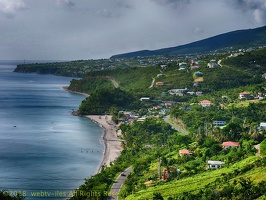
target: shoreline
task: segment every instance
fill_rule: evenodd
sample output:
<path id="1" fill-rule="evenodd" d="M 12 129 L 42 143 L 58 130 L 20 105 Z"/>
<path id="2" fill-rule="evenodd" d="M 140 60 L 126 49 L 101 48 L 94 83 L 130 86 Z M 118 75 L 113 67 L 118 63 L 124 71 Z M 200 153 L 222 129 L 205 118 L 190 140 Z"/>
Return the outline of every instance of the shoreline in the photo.
<path id="1" fill-rule="evenodd" d="M 105 148 L 104 149 L 104 153 L 103 157 L 102 162 L 101 162 L 97 172 L 98 174 L 101 170 L 101 167 L 104 165 L 108 167 L 110 166 L 110 162 L 112 162 L 117 159 L 116 158 L 120 156 L 122 150 L 121 145 L 121 141 L 117 138 L 116 131 L 116 125 L 112 124 L 111 117 L 110 115 L 84 115 L 83 117 L 87 118 L 92 121 L 97 123 L 104 131 L 103 138 Z"/>
<path id="2" fill-rule="evenodd" d="M 80 116 L 86 118 L 98 124 L 103 130 L 103 139 L 104 145 L 103 158 L 100 164 L 96 173 L 100 172 L 103 165 L 104 165 L 108 167 L 110 166 L 110 162 L 112 162 L 117 159 L 116 158 L 120 156 L 122 149 L 121 145 L 121 141 L 118 138 L 116 132 L 116 125 L 112 124 L 111 115 L 83 115 L 85 116 Z M 68 86 L 62 86 L 65 91 L 89 97 L 90 95 L 85 93 L 73 91 L 68 89 Z"/>
<path id="3" fill-rule="evenodd" d="M 90 95 L 86 93 L 78 92 L 71 90 L 68 89 L 68 86 L 64 86 L 62 87 L 65 91 L 69 92 L 82 95 L 87 97 L 91 96 Z"/>

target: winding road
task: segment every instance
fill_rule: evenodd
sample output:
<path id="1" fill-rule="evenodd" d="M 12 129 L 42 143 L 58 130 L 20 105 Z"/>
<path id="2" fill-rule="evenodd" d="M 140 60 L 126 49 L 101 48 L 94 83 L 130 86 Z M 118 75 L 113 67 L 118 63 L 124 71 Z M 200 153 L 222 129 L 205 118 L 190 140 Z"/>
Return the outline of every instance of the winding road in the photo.
<path id="1" fill-rule="evenodd" d="M 118 200 L 118 195 L 121 189 L 123 184 L 127 177 L 132 171 L 132 167 L 130 167 L 125 170 L 125 171 L 121 173 L 113 184 L 109 194 L 111 195 L 108 198 L 108 200 Z"/>

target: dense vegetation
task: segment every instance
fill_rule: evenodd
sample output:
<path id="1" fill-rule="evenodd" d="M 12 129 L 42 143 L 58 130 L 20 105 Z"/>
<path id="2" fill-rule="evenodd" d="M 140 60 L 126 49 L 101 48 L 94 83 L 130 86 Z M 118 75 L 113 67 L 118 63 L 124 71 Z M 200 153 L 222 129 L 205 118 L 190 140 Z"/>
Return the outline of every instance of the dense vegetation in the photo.
<path id="1" fill-rule="evenodd" d="M 131 109 L 139 108 L 139 106 L 140 106 L 138 102 L 139 100 L 134 97 L 133 95 L 118 88 L 119 89 L 111 89 L 105 88 L 103 89 L 94 91 L 93 93 L 82 102 L 78 111 L 80 115 L 91 114 L 106 114 L 106 112 L 111 113 L 116 113 L 120 110 L 126 107 L 126 108 Z"/>
<path id="2" fill-rule="evenodd" d="M 99 78 L 85 78 L 81 80 L 72 79 L 70 86 L 67 88 L 70 90 L 78 92 L 82 92 L 85 93 L 90 94 L 95 91 L 100 89 L 103 88 L 107 90 L 110 90 L 114 88 L 114 87 L 110 80 L 106 78 L 102 77 L 97 77 Z"/>

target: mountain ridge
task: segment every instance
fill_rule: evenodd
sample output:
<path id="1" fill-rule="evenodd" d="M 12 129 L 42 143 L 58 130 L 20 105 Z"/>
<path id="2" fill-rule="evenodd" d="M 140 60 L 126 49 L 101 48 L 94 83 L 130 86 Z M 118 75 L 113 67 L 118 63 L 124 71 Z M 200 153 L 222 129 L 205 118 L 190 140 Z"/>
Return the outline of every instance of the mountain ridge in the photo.
<path id="1" fill-rule="evenodd" d="M 144 57 L 148 56 L 171 55 L 183 54 L 198 53 L 204 53 L 228 47 L 235 46 L 235 47 L 239 46 L 243 46 L 252 45 L 252 46 L 265 45 L 266 43 L 266 26 L 262 26 L 264 27 L 260 27 L 253 29 L 246 29 L 233 31 L 225 33 L 210 37 L 205 39 L 190 43 L 173 47 L 163 48 L 155 50 L 143 50 L 126 53 L 114 55 L 110 58 L 124 58 L 139 57 L 137 56 Z"/>

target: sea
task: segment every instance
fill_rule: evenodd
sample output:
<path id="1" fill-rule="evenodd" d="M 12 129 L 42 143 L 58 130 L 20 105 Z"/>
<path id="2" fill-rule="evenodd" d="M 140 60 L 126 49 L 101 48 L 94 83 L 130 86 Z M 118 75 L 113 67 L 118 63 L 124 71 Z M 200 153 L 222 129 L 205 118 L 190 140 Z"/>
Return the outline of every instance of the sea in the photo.
<path id="1" fill-rule="evenodd" d="M 95 123 L 86 118 L 71 115 L 72 110 L 77 110 L 79 105 L 86 97 L 82 95 L 65 91 L 63 87 L 69 85 L 72 78 L 52 75 L 47 75 L 20 73 L 13 72 L 15 65 L 9 65 L 0 65 L 0 190 L 4 190 L 13 195 L 19 193 L 27 199 L 67 199 L 73 195 L 76 188 L 83 184 L 86 179 L 97 173 L 98 169 L 103 158 L 104 145 L 103 138 L 103 130 Z"/>

